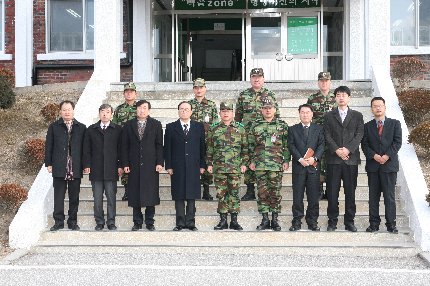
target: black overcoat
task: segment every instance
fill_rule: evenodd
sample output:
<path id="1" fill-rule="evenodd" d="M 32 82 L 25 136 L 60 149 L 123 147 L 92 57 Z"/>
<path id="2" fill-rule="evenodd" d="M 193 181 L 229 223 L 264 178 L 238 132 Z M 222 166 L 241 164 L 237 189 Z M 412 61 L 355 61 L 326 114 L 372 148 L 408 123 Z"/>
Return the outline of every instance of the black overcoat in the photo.
<path id="1" fill-rule="evenodd" d="M 131 207 L 137 207 L 154 206 L 160 204 L 159 191 L 159 174 L 156 170 L 156 165 L 163 165 L 164 161 L 163 150 L 163 135 L 162 126 L 160 122 L 148 116 L 146 125 L 142 140 L 139 141 L 137 117 L 126 122 L 123 128 L 121 155 L 122 167 L 129 167 L 130 171 L 128 179 L 128 205 Z"/>
<path id="2" fill-rule="evenodd" d="M 50 124 L 46 135 L 45 152 L 45 167 L 52 166 L 52 177 L 66 177 L 66 173 L 68 148 L 68 132 L 67 127 L 63 119 L 61 117 L 60 119 Z M 82 156 L 83 152 L 83 143 L 86 130 L 86 126 L 75 119 L 73 119 L 74 121 L 71 132 L 71 153 L 73 165 L 73 178 L 82 178 L 83 174 Z"/>
<path id="3" fill-rule="evenodd" d="M 83 151 L 83 168 L 90 168 L 89 180 L 94 181 L 101 181 L 105 180 L 112 181 L 118 181 L 118 174 L 120 146 L 122 131 L 122 127 L 112 122 L 111 122 L 104 132 L 100 125 L 101 120 L 88 127 L 85 135 Z"/>
<path id="4" fill-rule="evenodd" d="M 173 200 L 196 199 L 201 199 L 200 174 L 200 168 L 206 168 L 205 157 L 206 150 L 205 147 L 205 133 L 203 124 L 192 120 L 190 122 L 190 130 L 186 136 L 179 120 L 166 125 L 165 138 L 165 169 L 173 169 L 173 174 L 171 177 L 171 192 Z"/>

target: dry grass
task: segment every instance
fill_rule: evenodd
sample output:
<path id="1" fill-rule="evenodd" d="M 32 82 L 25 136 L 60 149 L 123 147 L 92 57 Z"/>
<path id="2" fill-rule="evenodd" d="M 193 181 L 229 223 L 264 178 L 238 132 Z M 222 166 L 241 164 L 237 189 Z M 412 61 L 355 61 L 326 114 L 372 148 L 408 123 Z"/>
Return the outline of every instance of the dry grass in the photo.
<path id="1" fill-rule="evenodd" d="M 82 91 L 56 91 L 54 92 L 31 93 L 22 95 L 17 95 L 15 104 L 11 109 L 3 110 L 0 109 L 0 185 L 5 184 L 17 184 L 22 188 L 29 190 L 39 170 L 28 166 L 23 159 L 22 150 L 27 139 L 45 139 L 47 129 L 49 124 L 42 116 L 40 112 L 43 106 L 49 103 L 59 103 L 63 100 L 70 100 L 76 103 Z M 17 210 L 9 209 L 5 204 L 0 202 L 0 258 L 4 257 L 14 250 L 9 249 L 8 240 L 8 228 Z"/>

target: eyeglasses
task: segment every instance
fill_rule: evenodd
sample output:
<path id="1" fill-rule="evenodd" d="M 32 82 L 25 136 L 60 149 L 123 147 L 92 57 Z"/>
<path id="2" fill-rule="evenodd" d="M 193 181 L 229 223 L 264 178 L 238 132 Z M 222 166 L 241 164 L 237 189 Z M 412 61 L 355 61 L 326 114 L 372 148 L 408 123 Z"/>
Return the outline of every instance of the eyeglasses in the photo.
<path id="1" fill-rule="evenodd" d="M 381 108 L 386 105 L 381 105 L 383 104 L 379 105 L 372 105 L 372 108 L 376 108 L 374 109 L 379 108 Z"/>
<path id="2" fill-rule="evenodd" d="M 188 112 L 191 110 L 188 108 L 182 108 L 178 110 L 181 112 Z"/>

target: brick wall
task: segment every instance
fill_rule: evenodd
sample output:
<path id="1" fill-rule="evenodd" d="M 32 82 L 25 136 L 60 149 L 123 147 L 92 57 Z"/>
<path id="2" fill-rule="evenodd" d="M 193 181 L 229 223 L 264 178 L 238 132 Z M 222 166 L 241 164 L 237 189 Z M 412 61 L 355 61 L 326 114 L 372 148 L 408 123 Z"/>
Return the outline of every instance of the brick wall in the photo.
<path id="1" fill-rule="evenodd" d="M 37 61 L 37 54 L 46 54 L 46 33 L 45 4 L 45 0 L 34 0 L 33 16 L 34 18 L 34 28 L 33 32 L 34 42 L 34 65 L 47 64 L 93 64 L 94 60 L 72 60 Z M 59 69 L 47 69 L 43 68 L 38 70 L 37 75 L 37 84 L 46 84 L 79 81 L 85 81 L 89 80 L 93 72 L 93 68 Z M 133 76 L 132 73 L 132 67 L 121 68 L 121 81 L 131 81 Z M 124 44 L 123 47 L 125 53 L 126 51 L 126 28 L 126 0 L 123 0 L 123 7 L 124 31 L 123 40 Z"/>
<path id="2" fill-rule="evenodd" d="M 391 56 L 390 59 L 390 67 L 392 68 L 396 61 L 404 57 L 414 57 L 420 60 L 425 64 L 426 64 L 426 68 L 419 72 L 415 78 L 412 79 L 415 80 L 430 80 L 430 54 L 427 54 L 423 55 L 419 55 L 395 56 Z"/>
<path id="3" fill-rule="evenodd" d="M 14 72 L 15 70 L 14 63 L 15 59 L 14 55 L 15 51 L 15 0 L 5 0 L 5 43 L 4 50 L 5 48 L 5 54 L 12 54 L 12 61 L 0 61 L 0 68 L 7 68 Z"/>

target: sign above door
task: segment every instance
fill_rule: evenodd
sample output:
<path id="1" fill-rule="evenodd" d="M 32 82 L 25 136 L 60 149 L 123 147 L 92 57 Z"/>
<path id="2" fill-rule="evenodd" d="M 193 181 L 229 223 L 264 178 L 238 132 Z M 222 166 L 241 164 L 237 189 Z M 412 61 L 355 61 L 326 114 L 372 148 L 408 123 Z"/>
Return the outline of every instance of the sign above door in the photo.
<path id="1" fill-rule="evenodd" d="M 321 0 L 246 0 L 248 1 L 240 0 L 175 0 L 175 10 L 204 10 L 227 9 L 248 9 L 255 9 L 278 8 L 306 8 L 321 7 Z"/>

